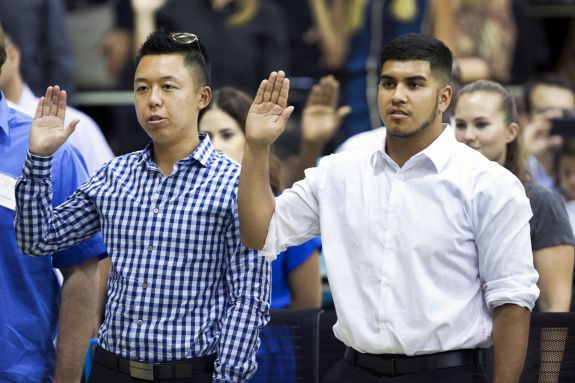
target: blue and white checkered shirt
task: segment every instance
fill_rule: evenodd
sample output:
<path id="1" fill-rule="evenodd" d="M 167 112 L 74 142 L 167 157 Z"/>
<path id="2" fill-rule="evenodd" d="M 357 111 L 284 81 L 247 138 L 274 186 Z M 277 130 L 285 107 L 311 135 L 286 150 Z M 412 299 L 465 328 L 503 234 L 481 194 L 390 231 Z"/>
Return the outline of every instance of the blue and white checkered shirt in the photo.
<path id="1" fill-rule="evenodd" d="M 254 250 L 244 248 L 240 243 L 236 197 L 240 166 L 214 150 L 207 136 L 200 134 L 200 144 L 191 155 L 177 163 L 171 175 L 164 177 L 152 160 L 150 148 L 114 159 L 99 171 L 63 204 L 52 210 L 50 173 L 52 158 L 37 157 L 29 154 L 16 188 L 17 202 L 16 232 L 19 245 L 27 254 L 47 255 L 88 238 L 101 230 L 112 260 L 105 320 L 100 330 L 99 343 L 101 347 L 125 358 L 153 362 L 162 362 L 217 353 L 214 377 L 215 382 L 234 382 L 246 380 L 256 370 L 255 355 L 259 342 L 259 330 L 268 320 L 270 291 L 269 282 L 270 265 Z"/>

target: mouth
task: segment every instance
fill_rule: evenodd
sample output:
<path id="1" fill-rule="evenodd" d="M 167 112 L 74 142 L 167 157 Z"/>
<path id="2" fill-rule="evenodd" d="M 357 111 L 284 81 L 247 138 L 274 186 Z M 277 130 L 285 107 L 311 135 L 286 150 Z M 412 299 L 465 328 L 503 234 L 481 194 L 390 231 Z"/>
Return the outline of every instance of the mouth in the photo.
<path id="1" fill-rule="evenodd" d="M 395 119 L 400 119 L 405 118 L 409 116 L 409 113 L 406 111 L 398 108 L 389 109 L 387 113 L 390 118 Z"/>
<path id="2" fill-rule="evenodd" d="M 167 120 L 163 117 L 159 115 L 151 115 L 151 116 L 147 118 L 146 123 L 150 126 L 156 126 L 160 125 Z"/>

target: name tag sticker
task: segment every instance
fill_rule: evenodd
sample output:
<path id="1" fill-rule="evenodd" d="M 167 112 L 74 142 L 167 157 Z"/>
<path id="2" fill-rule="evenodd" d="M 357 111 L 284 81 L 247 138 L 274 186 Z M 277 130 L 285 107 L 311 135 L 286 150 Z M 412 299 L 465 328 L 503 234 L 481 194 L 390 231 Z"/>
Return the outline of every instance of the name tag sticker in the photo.
<path id="1" fill-rule="evenodd" d="M 15 189 L 17 180 L 16 178 L 6 174 L 0 173 L 0 206 L 7 208 L 14 211 L 16 206 L 15 193 Z"/>

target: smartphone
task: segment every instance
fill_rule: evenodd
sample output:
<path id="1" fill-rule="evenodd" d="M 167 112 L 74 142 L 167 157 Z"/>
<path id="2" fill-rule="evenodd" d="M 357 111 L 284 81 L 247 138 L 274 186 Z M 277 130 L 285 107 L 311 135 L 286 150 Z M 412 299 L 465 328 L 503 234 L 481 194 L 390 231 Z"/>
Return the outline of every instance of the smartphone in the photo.
<path id="1" fill-rule="evenodd" d="M 566 118 L 552 119 L 551 124 L 550 135 L 558 135 L 566 137 L 575 137 L 575 117 L 570 117 Z"/>

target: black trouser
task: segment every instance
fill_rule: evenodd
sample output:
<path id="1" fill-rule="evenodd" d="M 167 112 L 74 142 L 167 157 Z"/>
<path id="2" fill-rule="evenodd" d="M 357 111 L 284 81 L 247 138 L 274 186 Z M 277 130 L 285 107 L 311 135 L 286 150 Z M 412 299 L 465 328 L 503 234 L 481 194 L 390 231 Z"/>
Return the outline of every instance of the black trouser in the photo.
<path id="1" fill-rule="evenodd" d="M 97 346 L 94 356 L 90 377 L 88 383 L 143 383 L 147 382 L 170 383 L 212 383 L 214 355 L 151 365 L 127 360 L 119 357 Z"/>
<path id="2" fill-rule="evenodd" d="M 488 379 L 484 371 L 481 352 L 477 350 L 477 358 L 470 356 L 458 366 L 451 360 L 445 365 L 454 367 L 436 368 L 442 365 L 437 360 L 438 355 L 440 360 L 443 354 L 436 354 L 418 357 L 398 357 L 402 362 L 391 361 L 392 358 L 366 354 L 360 354 L 363 358 L 354 358 L 355 351 L 348 349 L 344 358 L 325 373 L 322 379 L 322 383 L 341 383 L 345 382 L 364 383 L 379 383 L 383 382 L 404 383 L 487 383 Z M 397 372 L 392 366 L 404 366 L 413 372 L 404 372 L 400 367 Z M 465 352 L 474 352 L 472 349 Z"/>

